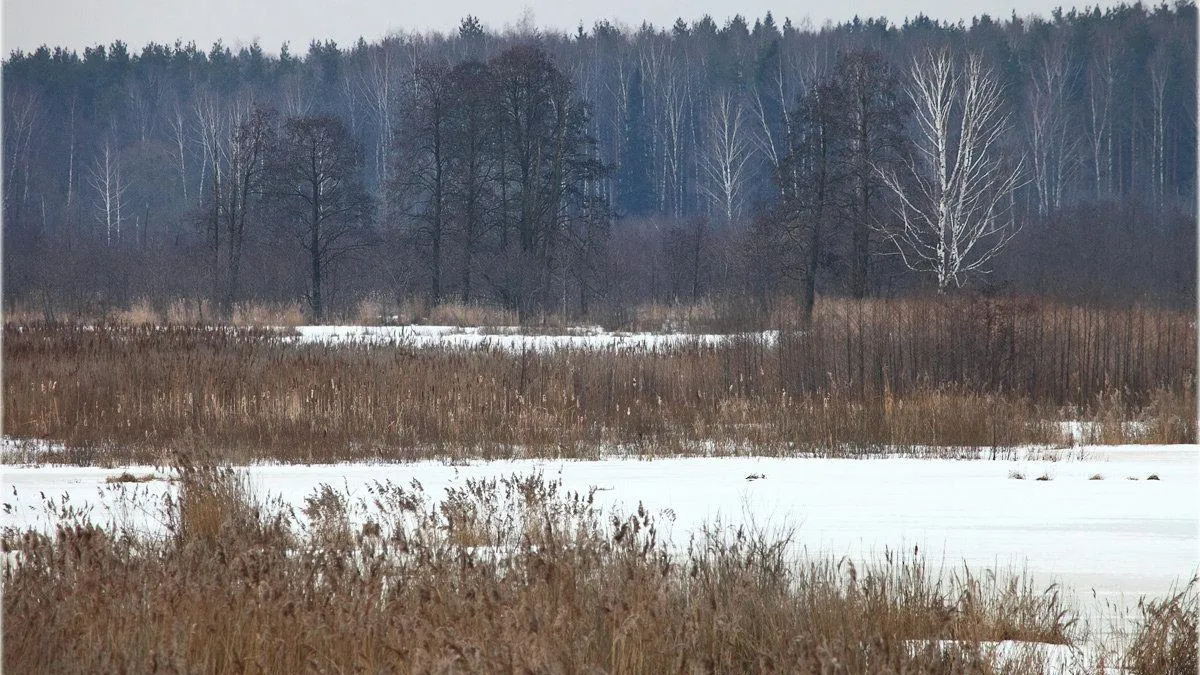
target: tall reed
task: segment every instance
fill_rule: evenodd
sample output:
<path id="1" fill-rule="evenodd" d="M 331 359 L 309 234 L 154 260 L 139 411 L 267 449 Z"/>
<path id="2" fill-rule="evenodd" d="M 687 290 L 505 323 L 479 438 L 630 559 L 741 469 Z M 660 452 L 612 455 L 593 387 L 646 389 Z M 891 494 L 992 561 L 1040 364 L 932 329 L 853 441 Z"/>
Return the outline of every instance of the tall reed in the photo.
<path id="1" fill-rule="evenodd" d="M 4 336 L 4 429 L 8 435 L 46 439 L 67 445 L 77 461 L 153 460 L 169 449 L 206 448 L 230 459 L 270 458 L 293 461 L 450 456 L 593 456 L 602 446 L 655 454 L 697 453 L 836 454 L 969 446 L 1004 448 L 1023 443 L 1066 443 L 1060 421 L 1086 421 L 1100 442 L 1195 442 L 1195 321 L 1191 315 L 1138 308 L 1117 312 L 995 302 L 869 302 L 828 304 L 807 328 L 774 336 L 733 336 L 716 345 L 695 341 L 657 351 L 598 349 L 508 352 L 495 348 L 461 349 L 391 345 L 296 345 L 274 330 L 221 327 L 40 324 L 6 325 Z"/>

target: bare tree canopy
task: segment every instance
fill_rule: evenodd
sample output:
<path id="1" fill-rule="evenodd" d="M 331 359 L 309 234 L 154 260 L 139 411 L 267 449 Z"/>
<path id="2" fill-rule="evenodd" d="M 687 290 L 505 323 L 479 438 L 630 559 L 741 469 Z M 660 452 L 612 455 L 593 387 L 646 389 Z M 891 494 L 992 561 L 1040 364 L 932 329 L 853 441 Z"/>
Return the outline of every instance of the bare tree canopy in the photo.
<path id="1" fill-rule="evenodd" d="M 497 33 L 468 16 L 452 34 L 397 33 L 375 42 L 318 40 L 302 46 L 151 44 L 136 49 L 119 40 L 77 52 L 49 47 L 9 54 L 2 64 L 4 302 L 106 307 L 134 302 L 208 301 L 225 315 L 244 302 L 304 302 L 311 313 L 339 319 L 380 298 L 412 306 L 452 301 L 499 305 L 523 315 L 625 313 L 632 304 L 752 297 L 763 305 L 791 295 L 804 307 L 824 296 L 886 296 L 929 291 L 1048 293 L 1094 302 L 1143 301 L 1193 306 L 1195 294 L 1197 12 L 1192 0 L 1169 5 L 1128 5 L 948 25 L 920 15 L 899 25 L 874 17 L 812 30 L 770 17 L 699 18 L 632 30 L 605 21 L 563 34 L 520 27 Z M 312 203 L 285 181 L 285 150 L 299 142 L 295 120 L 320 120 L 341 130 L 325 145 L 345 147 L 344 204 L 322 201 L 314 245 Z M 838 102 L 815 116 L 817 100 Z"/>
<path id="2" fill-rule="evenodd" d="M 288 118 L 272 160 L 272 184 L 269 190 L 279 211 L 280 225 L 295 236 L 308 257 L 310 277 L 307 299 L 314 319 L 319 322 L 323 317 L 323 283 L 331 266 L 357 248 L 367 244 L 374 203 L 361 184 L 362 155 L 342 121 L 330 116 Z"/>
<path id="3" fill-rule="evenodd" d="M 1014 192 L 1022 183 L 1022 161 L 1012 159 L 1004 144 L 1009 125 L 998 80 L 975 53 L 967 56 L 964 63 L 957 63 L 949 48 L 917 58 L 911 67 L 908 91 L 915 113 L 915 154 L 908 162 L 904 174 L 881 169 L 882 178 L 895 196 L 899 227 L 882 229 L 910 270 L 934 273 L 940 292 L 952 285 L 960 288 L 971 276 L 986 273 L 993 258 L 1001 252 L 1018 230 L 1013 207 Z"/>

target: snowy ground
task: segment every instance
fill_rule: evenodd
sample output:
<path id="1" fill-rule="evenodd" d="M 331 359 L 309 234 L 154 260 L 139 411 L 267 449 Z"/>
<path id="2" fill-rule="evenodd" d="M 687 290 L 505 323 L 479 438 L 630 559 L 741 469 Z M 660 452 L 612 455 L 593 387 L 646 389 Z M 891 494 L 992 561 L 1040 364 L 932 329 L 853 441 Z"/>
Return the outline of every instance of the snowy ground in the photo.
<path id="1" fill-rule="evenodd" d="M 597 500 L 628 512 L 640 502 L 659 516 L 675 543 L 685 544 L 689 534 L 713 519 L 772 530 L 793 530 L 794 541 L 809 552 L 865 560 L 891 551 L 919 550 L 934 567 L 1029 571 L 1039 583 L 1060 582 L 1087 615 L 1107 604 L 1131 608 L 1141 595 L 1160 597 L 1197 574 L 1200 557 L 1200 491 L 1200 450 L 1195 446 L 1099 446 L 1072 449 L 1067 460 L 1047 461 L 1041 452 L 1022 460 L 696 458 L 645 460 L 475 462 L 458 466 L 432 462 L 410 464 L 262 465 L 247 467 L 255 491 L 298 505 L 323 482 L 362 497 L 373 480 L 408 484 L 415 477 L 432 497 L 468 478 L 540 472 L 561 480 L 568 491 L 598 487 Z M 105 484 L 106 477 L 121 473 L 167 475 L 150 467 L 116 468 L 8 465 L 3 467 L 3 526 L 52 528 L 56 517 L 45 512 L 43 496 L 91 513 L 93 520 L 115 522 L 151 532 L 162 528 L 154 509 L 133 510 L 120 506 L 120 490 L 138 490 L 149 504 L 173 488 L 166 480 L 117 486 Z"/>
<path id="2" fill-rule="evenodd" d="M 431 347 L 453 347 L 488 348 L 514 352 L 526 350 L 547 351 L 557 349 L 635 349 L 660 351 L 690 344 L 714 345 L 729 340 L 730 335 L 674 333 L 639 333 L 609 332 L 597 327 L 579 327 L 567 329 L 566 334 L 554 335 L 522 334 L 519 327 L 495 327 L 491 328 L 413 325 L 392 327 L 378 326 L 301 326 L 296 328 L 299 344 L 313 343 L 334 344 L 350 342 L 372 344 L 398 343 L 420 348 Z M 775 340 L 776 332 L 767 332 L 742 335 L 770 341 Z"/>

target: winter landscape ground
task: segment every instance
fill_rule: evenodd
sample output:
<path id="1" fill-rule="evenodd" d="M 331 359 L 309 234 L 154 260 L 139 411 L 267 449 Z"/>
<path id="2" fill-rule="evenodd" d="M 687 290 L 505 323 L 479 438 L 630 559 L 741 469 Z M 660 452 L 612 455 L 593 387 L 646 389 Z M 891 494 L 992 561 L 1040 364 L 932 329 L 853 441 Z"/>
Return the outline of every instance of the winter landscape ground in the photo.
<path id="1" fill-rule="evenodd" d="M 1030 573 L 1043 588 L 1058 583 L 1063 593 L 1076 594 L 1077 606 L 1094 620 L 1118 617 L 1103 615 L 1111 607 L 1131 612 L 1142 597 L 1163 597 L 1200 573 L 1197 490 L 1200 479 L 1200 453 L 1194 445 L 1152 446 L 1081 446 L 1063 450 L 1019 449 L 999 459 L 912 459 L 901 457 L 858 459 L 729 457 L 707 458 L 421 462 L 412 464 L 254 465 L 244 467 L 250 488 L 262 499 L 279 498 L 298 511 L 325 484 L 369 505 L 368 488 L 377 481 L 406 485 L 416 480 L 433 496 L 472 480 L 537 475 L 561 481 L 564 489 L 586 493 L 595 487 L 598 502 L 618 512 L 635 512 L 640 504 L 659 517 L 661 531 L 679 545 L 711 522 L 790 534 L 794 552 L 865 561 L 918 548 L 937 567 Z M 157 536 L 166 534 L 167 516 L 155 506 L 178 488 L 176 471 L 152 466 L 72 467 L 33 465 L 8 465 L 4 472 L 5 526 L 53 532 L 61 512 L 46 509 L 45 498 L 89 515 L 94 522 Z M 360 528 L 371 511 L 364 509 L 353 524 Z M 126 473 L 146 482 L 118 482 Z M 140 507 L 127 503 L 136 492 Z"/>
<path id="2" fill-rule="evenodd" d="M 421 28 L 417 3 L 266 0 L 250 3 L 118 0 L 57 17 L 47 0 L 3 0 L 0 117 L 0 368 L 0 545 L 3 673 L 694 675 L 779 672 L 806 675 L 1196 675 L 1200 610 L 1200 460 L 1197 405 L 1197 8 L 1194 0 L 1029 10 L 987 1 L 837 4 L 844 20 L 815 24 L 803 3 L 756 9 L 744 2 L 609 3 L 564 25 L 539 25 L 539 4 L 566 12 L 567 0 L 463 0 L 459 23 Z M 334 42 L 334 17 L 364 27 L 360 38 Z M 67 18 L 86 25 L 95 44 L 80 44 Z M 304 41 L 268 44 L 284 24 Z M 176 36 L 155 11 L 192 27 Z"/>
<path id="3" fill-rule="evenodd" d="M 6 587 L 6 659 L 45 666 L 59 660 L 38 645 L 69 643 L 74 664 L 135 670 L 194 663 L 207 639 L 117 617 L 181 610 L 160 592 L 205 599 L 184 618 L 219 634 L 230 653 L 204 664 L 210 671 L 305 668 L 304 653 L 375 669 L 494 670 L 519 662 L 536 672 L 582 663 L 607 664 L 617 671 L 818 669 L 840 663 L 848 671 L 1118 673 L 1174 672 L 1193 652 L 1200 551 L 1200 456 L 1187 410 L 1195 401 L 1189 380 L 1170 380 L 1150 397 L 1098 395 L 1086 406 L 1052 405 L 1046 396 L 976 396 L 930 380 L 930 365 L 900 343 L 877 343 L 862 331 L 841 333 L 897 373 L 921 370 L 922 382 L 893 378 L 884 392 L 803 393 L 807 376 L 832 365 L 805 353 L 803 342 L 826 344 L 850 323 L 742 334 L 613 333 L 597 327 L 544 331 L 499 327 L 303 327 L 276 331 L 172 327 L 27 325 L 6 327 L 6 432 L 2 486 Z M 313 632 L 348 610 L 358 613 L 338 620 L 374 633 L 351 654 Z M 1025 368 L 1034 360 L 1079 357 L 1024 341 L 1006 367 Z M 268 645 L 239 634 L 277 635 L 280 612 L 304 627 Z M 1126 317 L 1099 316 L 1091 340 L 1108 340 Z M 632 644 L 629 635 L 669 615 L 680 621 Z M 934 329 L 926 338 L 937 361 L 956 356 Z M 308 436 L 305 452 L 262 439 Z M 515 641 L 536 645 L 519 659 L 497 647 Z M 424 422 L 409 417 L 411 397 L 426 411 Z M 1088 352 L 1121 361 L 1114 346 Z M 865 321 L 903 314 L 893 307 Z"/>

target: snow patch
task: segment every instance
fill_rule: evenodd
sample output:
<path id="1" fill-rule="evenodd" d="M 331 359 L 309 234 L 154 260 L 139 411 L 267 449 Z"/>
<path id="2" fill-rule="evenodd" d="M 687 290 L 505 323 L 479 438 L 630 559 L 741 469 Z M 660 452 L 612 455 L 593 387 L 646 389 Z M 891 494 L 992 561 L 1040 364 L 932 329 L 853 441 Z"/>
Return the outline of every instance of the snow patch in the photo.
<path id="1" fill-rule="evenodd" d="M 605 349 L 661 351 L 692 345 L 714 346 L 736 339 L 751 339 L 773 344 L 779 335 L 777 331 L 731 335 L 715 334 L 609 332 L 595 326 L 569 327 L 564 334 L 526 334 L 521 327 L 466 327 L 411 325 L 407 326 L 300 326 L 295 329 L 297 336 L 294 341 L 299 344 L 356 344 L 409 346 L 415 348 L 467 348 L 492 349 L 509 352 L 536 351 L 542 352 L 563 349 L 601 350 Z"/>

